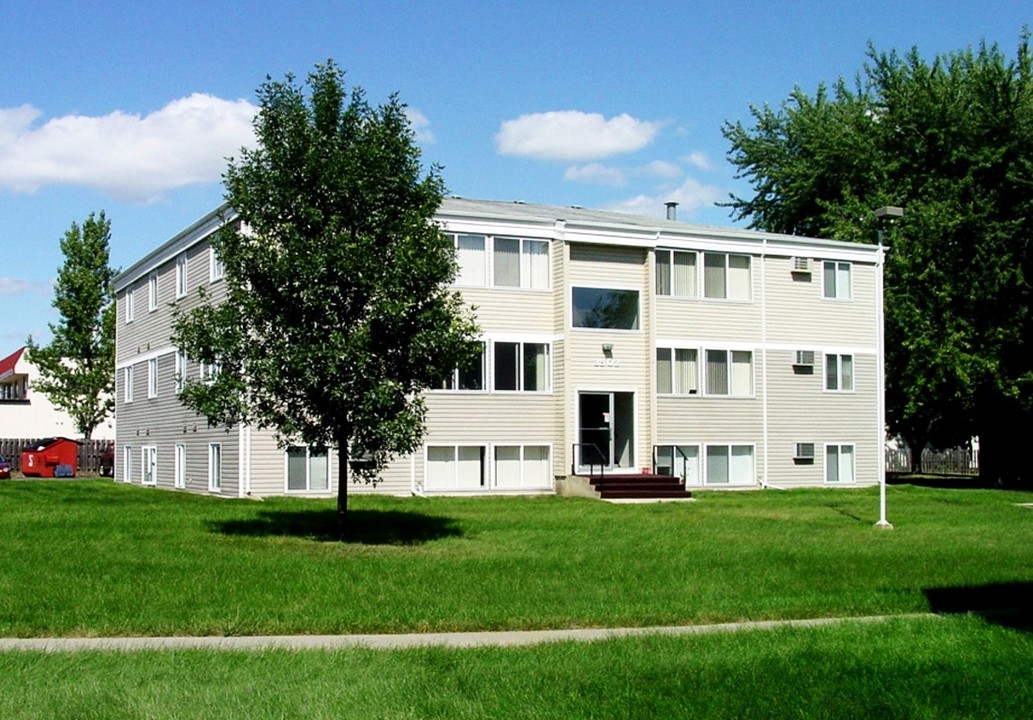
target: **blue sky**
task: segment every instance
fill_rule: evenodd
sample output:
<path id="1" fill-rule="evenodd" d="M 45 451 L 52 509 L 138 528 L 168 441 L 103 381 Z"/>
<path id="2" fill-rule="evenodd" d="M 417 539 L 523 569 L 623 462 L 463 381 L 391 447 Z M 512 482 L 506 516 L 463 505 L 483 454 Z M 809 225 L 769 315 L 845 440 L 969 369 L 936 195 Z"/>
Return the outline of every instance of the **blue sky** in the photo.
<path id="1" fill-rule="evenodd" d="M 665 200 L 678 200 L 680 221 L 732 225 L 728 212 L 713 203 L 749 191 L 727 161 L 722 122 L 748 119 L 750 103 L 778 105 L 797 84 L 807 91 L 861 69 L 869 40 L 880 50 L 919 48 L 925 58 L 989 41 L 1013 56 L 1024 23 L 1033 25 L 1033 4 L 1026 2 L 880 1 L 568 2 L 323 2 L 151 2 L 9 0 L 0 10 L 0 357 L 21 346 L 28 335 L 48 340 L 53 282 L 62 260 L 58 242 L 71 224 L 103 209 L 112 223 L 112 265 L 124 268 L 222 202 L 220 179 L 227 158 L 250 140 L 255 89 L 267 75 L 280 80 L 288 70 L 303 78 L 317 63 L 332 57 L 375 103 L 396 91 L 409 106 L 426 162 L 440 164 L 452 195 L 623 210 L 661 216 Z"/>

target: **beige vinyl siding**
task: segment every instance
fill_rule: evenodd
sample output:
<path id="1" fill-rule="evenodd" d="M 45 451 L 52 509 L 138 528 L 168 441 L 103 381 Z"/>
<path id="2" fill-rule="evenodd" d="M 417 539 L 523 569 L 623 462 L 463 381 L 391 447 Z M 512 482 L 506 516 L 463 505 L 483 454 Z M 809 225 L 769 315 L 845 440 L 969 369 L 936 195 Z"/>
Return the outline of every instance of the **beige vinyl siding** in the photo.
<path id="1" fill-rule="evenodd" d="M 475 308 L 475 317 L 483 332 L 518 332 L 553 333 L 557 324 L 554 315 L 555 310 L 552 293 L 548 291 L 503 289 L 495 288 L 462 288 L 460 292 L 465 303 Z"/>
<path id="2" fill-rule="evenodd" d="M 824 378 L 821 353 L 816 353 L 813 375 L 793 367 L 793 353 L 788 351 L 770 351 L 768 376 L 769 400 L 768 410 L 770 459 L 768 471 L 770 483 L 787 486 L 814 485 L 823 483 L 823 453 L 825 443 L 855 444 L 856 479 L 858 484 L 871 484 L 878 481 L 878 442 L 882 441 L 877 428 L 876 360 L 874 354 L 854 354 L 854 392 L 828 392 L 824 390 Z M 815 460 L 813 465 L 794 463 L 793 458 L 795 443 L 812 441 L 815 445 Z"/>
<path id="3" fill-rule="evenodd" d="M 820 258 L 811 259 L 811 275 L 791 272 L 792 257 L 772 257 L 768 260 L 766 273 L 767 291 L 767 327 L 768 341 L 773 344 L 798 343 L 834 343 L 875 348 L 876 340 L 875 293 L 876 270 L 873 264 L 856 262 L 852 264 L 853 300 L 822 299 L 822 262 Z"/>
<path id="4" fill-rule="evenodd" d="M 695 338 L 718 337 L 725 342 L 755 342 L 762 334 L 762 312 L 760 302 L 739 302 L 720 300 L 705 300 L 663 297 L 656 297 L 656 334 L 660 337 L 682 337 Z"/>

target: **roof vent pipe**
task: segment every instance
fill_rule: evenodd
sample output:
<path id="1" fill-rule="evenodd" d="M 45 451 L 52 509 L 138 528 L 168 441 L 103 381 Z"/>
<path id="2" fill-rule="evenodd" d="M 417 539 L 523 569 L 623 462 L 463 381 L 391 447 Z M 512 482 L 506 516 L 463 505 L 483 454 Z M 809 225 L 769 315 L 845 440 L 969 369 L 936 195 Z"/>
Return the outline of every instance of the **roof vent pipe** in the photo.
<path id="1" fill-rule="evenodd" d="M 678 202 L 673 201 L 669 201 L 665 203 L 666 211 L 666 219 L 670 221 L 676 221 L 676 209 L 678 205 Z"/>

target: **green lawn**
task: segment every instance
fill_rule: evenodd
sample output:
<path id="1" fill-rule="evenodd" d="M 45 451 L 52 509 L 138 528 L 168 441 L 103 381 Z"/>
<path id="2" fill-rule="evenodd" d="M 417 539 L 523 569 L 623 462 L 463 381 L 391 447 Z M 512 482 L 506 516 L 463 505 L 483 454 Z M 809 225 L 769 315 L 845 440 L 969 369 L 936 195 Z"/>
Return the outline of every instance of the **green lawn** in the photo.
<path id="1" fill-rule="evenodd" d="M 865 615 L 1030 604 L 1033 575 L 1033 509 L 1018 506 L 1033 501 L 1033 493 L 890 486 L 888 515 L 897 528 L 888 532 L 871 527 L 878 516 L 878 489 L 700 493 L 697 503 L 619 506 L 565 498 L 408 499 L 352 496 L 353 529 L 346 543 L 333 541 L 333 502 L 278 498 L 260 502 L 202 497 L 99 481 L 0 483 L 0 636 L 49 636 L 389 632 L 707 623 L 733 620 Z"/>

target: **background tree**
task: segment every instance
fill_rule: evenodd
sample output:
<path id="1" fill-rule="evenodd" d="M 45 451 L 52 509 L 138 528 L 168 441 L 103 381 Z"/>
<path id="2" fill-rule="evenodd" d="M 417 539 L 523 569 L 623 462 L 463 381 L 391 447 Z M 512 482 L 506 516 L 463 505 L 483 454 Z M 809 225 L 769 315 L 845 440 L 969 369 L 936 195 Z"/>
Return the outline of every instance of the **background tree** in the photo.
<path id="1" fill-rule="evenodd" d="M 901 433 L 917 455 L 928 441 L 942 447 L 978 433 L 981 445 L 981 471 L 994 480 L 1014 480 L 1020 473 L 1021 432 L 1033 407 L 1033 356 L 1030 352 L 1033 207 L 1033 74 L 1028 31 L 1024 31 L 1014 60 L 1009 60 L 993 45 L 923 60 L 916 49 L 903 56 L 869 49 L 869 61 L 852 85 L 840 79 L 831 89 L 821 85 L 813 97 L 796 88 L 779 109 L 751 107 L 753 126 L 726 122 L 723 133 L 731 143 L 730 159 L 753 185 L 753 198 L 732 197 L 729 205 L 737 219 L 748 219 L 753 228 L 866 242 L 876 239 L 873 210 L 882 205 L 903 205 L 907 214 L 887 236 L 892 246 L 886 262 L 887 417 L 892 431 Z"/>
<path id="2" fill-rule="evenodd" d="M 46 346 L 37 345 L 30 336 L 26 342 L 29 360 L 36 365 L 40 376 L 31 386 L 46 395 L 54 405 L 69 414 L 83 438 L 89 441 L 94 430 L 114 411 L 114 334 L 115 308 L 112 283 L 117 272 L 109 267 L 110 223 L 102 210 L 97 218 L 91 213 L 80 228 L 74 221 L 59 244 L 66 261 L 58 271 L 53 306 L 60 312 L 57 324 L 49 324 L 53 340 Z"/>
<path id="3" fill-rule="evenodd" d="M 187 382 L 180 398 L 217 424 L 243 422 L 276 429 L 282 441 L 336 448 L 339 455 L 338 515 L 344 529 L 350 457 L 363 459 L 351 469 L 370 482 L 394 454 L 414 452 L 423 437 L 425 408 L 420 391 L 437 386 L 480 352 L 475 323 L 457 293 L 448 290 L 458 270 L 452 241 L 432 220 L 445 192 L 437 167 L 425 174 L 403 104 L 394 96 L 385 104 L 373 109 L 359 88 L 346 97 L 342 72 L 330 61 L 308 75 L 308 97 L 289 74 L 283 82 L 266 81 L 257 91 L 261 107 L 254 124 L 259 146 L 229 165 L 225 178 L 228 205 L 235 216 L 219 234 L 214 246 L 225 267 L 226 301 L 202 306 L 177 318 L 173 342 L 195 360 L 220 366 L 213 383 Z"/>

